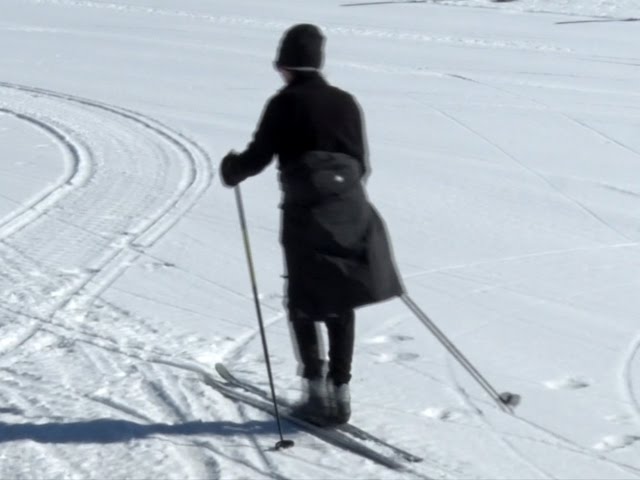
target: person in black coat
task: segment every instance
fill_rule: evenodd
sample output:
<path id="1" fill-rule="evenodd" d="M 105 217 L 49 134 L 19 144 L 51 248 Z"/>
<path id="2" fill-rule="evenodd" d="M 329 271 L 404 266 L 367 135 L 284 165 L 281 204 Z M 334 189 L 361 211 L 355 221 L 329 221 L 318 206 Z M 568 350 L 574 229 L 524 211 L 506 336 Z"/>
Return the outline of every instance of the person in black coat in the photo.
<path id="1" fill-rule="evenodd" d="M 267 104 L 252 141 L 243 153 L 230 152 L 222 161 L 220 171 L 224 185 L 231 187 L 260 172 L 277 156 L 283 195 L 281 237 L 287 269 L 287 309 L 303 370 L 302 375 L 308 382 L 308 396 L 295 412 L 319 424 L 345 423 L 351 414 L 349 386 L 354 343 L 354 309 L 401 295 L 404 291 L 395 268 L 390 247 L 382 220 L 367 198 L 362 180 L 370 172 L 366 156 L 365 135 L 360 107 L 352 95 L 329 84 L 320 72 L 323 61 L 324 36 L 318 27 L 307 23 L 291 27 L 283 36 L 275 63 L 286 84 Z M 323 322 L 327 328 L 329 344 L 329 363 L 325 382 L 325 366 L 316 327 L 317 322 Z"/>

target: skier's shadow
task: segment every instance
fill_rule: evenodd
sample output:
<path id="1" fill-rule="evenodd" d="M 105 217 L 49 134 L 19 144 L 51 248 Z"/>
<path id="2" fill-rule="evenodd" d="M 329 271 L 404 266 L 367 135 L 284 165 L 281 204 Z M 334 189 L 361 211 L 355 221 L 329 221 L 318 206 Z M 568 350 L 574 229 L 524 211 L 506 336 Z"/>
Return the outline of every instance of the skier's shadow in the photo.
<path id="1" fill-rule="evenodd" d="M 0 443 L 23 440 L 30 440 L 42 443 L 94 443 L 103 444 L 123 442 L 150 437 L 157 435 L 174 436 L 193 436 L 197 435 L 210 436 L 263 435 L 273 435 L 278 433 L 273 421 L 250 421 L 242 423 L 237 423 L 226 421 L 204 422 L 195 421 L 176 424 L 146 424 L 123 420 L 107 419 L 92 420 L 76 422 L 45 423 L 41 424 L 31 423 L 11 424 L 0 422 Z M 296 430 L 290 427 L 291 432 Z"/>

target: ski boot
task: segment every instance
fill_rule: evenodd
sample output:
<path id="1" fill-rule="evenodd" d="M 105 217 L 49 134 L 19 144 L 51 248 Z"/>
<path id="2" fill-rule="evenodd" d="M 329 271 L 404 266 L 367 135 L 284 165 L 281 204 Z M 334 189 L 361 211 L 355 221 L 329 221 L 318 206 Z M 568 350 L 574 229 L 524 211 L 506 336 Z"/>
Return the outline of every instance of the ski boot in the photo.
<path id="1" fill-rule="evenodd" d="M 332 407 L 327 386 L 327 381 L 323 378 L 317 378 L 319 379 L 307 380 L 306 394 L 306 398 L 294 406 L 290 412 L 291 415 L 302 419 L 319 426 L 327 426 L 333 423 Z"/>
<path id="2" fill-rule="evenodd" d="M 339 425 L 348 423 L 351 415 L 351 400 L 349 384 L 345 383 L 338 385 L 332 384 L 332 400 L 333 406 L 332 419 L 332 423 Z"/>

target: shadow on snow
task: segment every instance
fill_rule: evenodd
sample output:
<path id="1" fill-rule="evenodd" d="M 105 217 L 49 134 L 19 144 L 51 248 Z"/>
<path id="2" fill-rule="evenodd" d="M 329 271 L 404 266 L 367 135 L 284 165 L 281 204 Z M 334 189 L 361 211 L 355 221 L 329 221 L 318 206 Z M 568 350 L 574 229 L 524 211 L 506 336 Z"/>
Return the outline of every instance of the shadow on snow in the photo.
<path id="1" fill-rule="evenodd" d="M 225 436 L 278 434 L 273 421 L 250 421 L 243 423 L 237 423 L 225 421 L 207 422 L 196 421 L 179 424 L 144 424 L 124 420 L 106 419 L 97 419 L 88 421 L 35 424 L 35 423 L 8 424 L 0 421 L 0 443 L 22 440 L 30 440 L 42 443 L 114 443 L 147 438 L 156 435 L 174 435 L 179 436 L 202 435 Z M 296 430 L 291 427 L 289 433 Z"/>

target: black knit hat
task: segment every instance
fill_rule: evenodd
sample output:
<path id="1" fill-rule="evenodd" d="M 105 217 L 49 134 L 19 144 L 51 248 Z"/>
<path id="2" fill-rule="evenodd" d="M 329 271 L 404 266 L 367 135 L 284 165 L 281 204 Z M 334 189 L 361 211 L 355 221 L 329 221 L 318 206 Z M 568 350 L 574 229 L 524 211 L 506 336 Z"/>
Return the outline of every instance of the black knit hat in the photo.
<path id="1" fill-rule="evenodd" d="M 281 41 L 277 57 L 275 63 L 276 67 L 289 70 L 319 70 L 323 63 L 323 50 L 325 38 L 320 30 L 317 26 L 309 24 L 300 24 L 292 27 L 286 31 Z"/>

